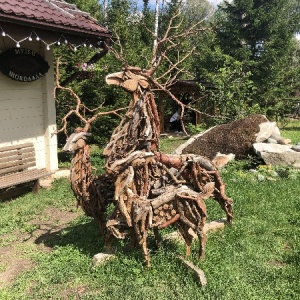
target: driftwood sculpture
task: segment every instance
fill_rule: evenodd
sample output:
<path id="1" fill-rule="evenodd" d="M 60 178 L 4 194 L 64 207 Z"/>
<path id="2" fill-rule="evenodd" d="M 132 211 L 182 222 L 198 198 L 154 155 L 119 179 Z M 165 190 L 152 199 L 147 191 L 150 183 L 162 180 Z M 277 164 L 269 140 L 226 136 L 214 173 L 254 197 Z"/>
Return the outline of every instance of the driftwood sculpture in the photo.
<path id="1" fill-rule="evenodd" d="M 226 213 L 228 223 L 232 222 L 232 200 L 225 195 L 225 187 L 215 166 L 207 159 L 201 156 L 187 155 L 167 155 L 159 152 L 159 120 L 154 97 L 150 90 L 150 83 L 147 77 L 147 73 L 138 68 L 125 68 L 122 72 L 108 75 L 106 79 L 108 84 L 116 84 L 132 94 L 132 99 L 127 112 L 120 124 L 113 133 L 110 141 L 104 150 L 106 158 L 105 170 L 115 183 L 114 200 L 116 204 L 115 211 L 112 217 L 107 223 L 108 230 L 118 238 L 124 238 L 128 231 L 122 232 L 123 228 L 133 228 L 129 232 L 142 247 L 147 265 L 151 265 L 147 245 L 147 235 L 150 228 L 155 230 L 175 224 L 181 233 L 186 243 L 186 254 L 189 254 L 193 237 L 188 230 L 195 231 L 199 239 L 199 257 L 204 258 L 206 239 L 203 229 L 207 217 L 205 200 L 211 197 L 215 198 Z"/>
<path id="2" fill-rule="evenodd" d="M 86 215 L 94 218 L 98 224 L 101 235 L 106 235 L 106 210 L 109 204 L 113 202 L 113 198 L 114 184 L 111 177 L 104 174 L 97 176 L 93 175 L 91 162 L 90 159 L 90 146 L 86 143 L 86 139 L 90 134 L 86 132 L 84 128 L 77 128 L 73 134 L 69 138 L 63 149 L 63 151 L 73 152 L 73 157 L 71 162 L 70 175 L 71 188 L 76 197 L 78 206 L 82 208 Z"/>
<path id="3" fill-rule="evenodd" d="M 225 195 L 225 187 L 215 166 L 207 159 L 201 156 L 189 155 L 169 155 L 159 152 L 159 120 L 153 95 L 150 90 L 150 84 L 147 78 L 139 68 L 133 68 L 107 76 L 107 84 L 117 84 L 133 95 L 127 113 L 113 133 L 110 141 L 104 150 L 106 158 L 105 175 L 93 176 L 90 162 L 89 147 L 86 141 L 87 133 L 84 128 L 79 128 L 69 139 L 64 149 L 74 152 L 71 170 L 71 185 L 78 202 L 86 214 L 96 219 L 102 233 L 106 235 L 106 248 L 111 248 L 111 236 L 121 239 L 129 235 L 133 243 L 137 242 L 142 247 L 147 266 L 151 265 L 147 243 L 148 230 L 153 229 L 156 237 L 159 241 L 158 229 L 164 228 L 172 224 L 176 225 L 185 240 L 186 246 L 186 255 L 189 255 L 193 238 L 190 230 L 194 231 L 199 239 L 199 257 L 204 259 L 206 239 L 206 235 L 203 230 L 207 215 L 205 200 L 212 196 L 217 201 L 225 212 L 229 223 L 232 221 L 232 200 Z M 105 210 L 110 202 L 115 205 L 113 212 L 107 219 Z"/>
<path id="4" fill-rule="evenodd" d="M 157 109 L 153 93 L 153 88 L 162 90 L 181 106 L 183 114 L 185 106 L 167 89 L 177 76 L 171 77 L 170 73 L 179 74 L 185 71 L 178 66 L 188 57 L 192 54 L 192 50 L 180 58 L 179 51 L 182 39 L 204 29 L 199 27 L 202 20 L 187 30 L 176 32 L 171 36 L 172 29 L 177 28 L 172 25 L 178 15 L 175 15 L 171 20 L 166 32 L 162 39 L 158 40 L 153 52 L 151 67 L 147 70 L 143 70 L 137 67 L 129 67 L 127 63 L 121 72 L 111 74 L 106 77 L 106 83 L 117 85 L 132 95 L 128 110 L 118 126 L 114 131 L 104 151 L 106 157 L 105 174 L 97 177 L 92 175 L 89 153 L 89 147 L 86 141 L 90 124 L 96 117 L 86 120 L 79 112 L 81 105 L 80 99 L 69 90 L 77 102 L 76 109 L 69 112 L 76 114 L 86 126 L 79 128 L 68 140 L 65 149 L 74 153 L 71 170 L 71 185 L 78 202 L 86 214 L 96 219 L 105 238 L 107 251 L 111 248 L 112 236 L 122 240 L 129 235 L 132 245 L 139 244 L 142 248 L 147 266 L 150 266 L 150 261 L 147 240 L 149 230 L 153 230 L 157 241 L 160 241 L 158 230 L 173 224 L 178 228 L 184 239 L 186 246 L 186 255 L 190 255 L 193 238 L 192 230 L 196 233 L 199 239 L 199 257 L 204 259 L 206 240 L 206 235 L 203 230 L 207 216 L 205 200 L 211 197 L 217 201 L 226 214 L 228 223 L 231 223 L 233 218 L 232 201 L 225 193 L 225 186 L 216 168 L 210 160 L 205 157 L 187 154 L 183 155 L 170 155 L 161 153 L 159 143 L 160 129 Z M 153 75 L 164 59 L 168 59 L 170 69 L 158 78 L 154 79 Z M 178 49 L 178 61 L 173 64 L 168 57 L 168 50 Z M 111 215 L 107 216 L 107 205 L 114 205 Z M 159 82 L 166 78 L 165 84 Z M 66 128 L 66 116 L 63 120 Z M 119 56 L 120 60 L 127 62 Z M 61 88 L 58 81 L 57 86 Z"/>
<path id="5" fill-rule="evenodd" d="M 232 221 L 232 200 L 225 195 L 225 186 L 216 168 L 211 161 L 202 156 L 188 155 L 168 155 L 159 151 L 159 120 L 153 95 L 150 90 L 150 85 L 147 78 L 139 68 L 125 69 L 119 73 L 108 75 L 106 80 L 108 84 L 117 84 L 133 95 L 127 113 L 113 133 L 104 151 L 106 158 L 105 175 L 93 176 L 90 160 L 90 149 L 86 141 L 88 126 L 84 128 L 78 128 L 70 137 L 63 150 L 73 152 L 73 157 L 71 165 L 71 186 L 79 204 L 87 215 L 93 217 L 99 225 L 100 231 L 105 237 L 107 251 L 111 248 L 112 236 L 122 239 L 129 235 L 133 244 L 137 243 L 141 245 L 147 266 L 151 266 L 147 242 L 148 230 L 153 229 L 157 240 L 160 240 L 158 230 L 174 224 L 179 230 L 183 237 L 186 244 L 186 255 L 189 255 L 193 238 L 192 230 L 196 233 L 199 239 L 199 257 L 204 258 L 205 253 L 206 235 L 203 230 L 207 215 L 205 200 L 212 196 L 225 212 L 229 223 Z M 112 214 L 107 217 L 107 207 L 110 203 L 115 205 Z"/>

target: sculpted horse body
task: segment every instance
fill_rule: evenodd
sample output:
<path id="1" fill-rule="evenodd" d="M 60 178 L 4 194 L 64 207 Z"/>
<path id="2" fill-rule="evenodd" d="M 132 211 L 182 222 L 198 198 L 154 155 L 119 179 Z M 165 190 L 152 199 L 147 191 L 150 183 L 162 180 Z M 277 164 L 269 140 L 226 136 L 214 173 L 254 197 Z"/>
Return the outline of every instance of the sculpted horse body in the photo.
<path id="1" fill-rule="evenodd" d="M 63 150 L 73 152 L 70 177 L 72 189 L 80 205 L 86 214 L 94 218 L 99 225 L 100 231 L 105 237 L 107 251 L 111 248 L 112 236 L 122 239 L 129 235 L 133 244 L 138 243 L 142 247 L 146 263 L 150 267 L 150 259 L 147 242 L 148 230 L 153 229 L 157 240 L 160 240 L 158 230 L 174 224 L 178 228 L 184 239 L 186 246 L 186 255 L 190 254 L 194 233 L 199 237 L 199 257 L 204 259 L 206 241 L 207 237 L 203 230 L 207 216 L 205 200 L 212 196 L 225 212 L 229 223 L 232 221 L 232 200 L 225 195 L 225 188 L 217 169 L 209 160 L 201 156 L 192 155 L 168 155 L 159 151 L 159 140 L 160 132 L 159 119 L 153 94 L 150 89 L 150 81 L 146 73 L 138 68 L 131 68 L 107 76 L 106 80 L 108 84 L 116 84 L 131 93 L 132 98 L 125 116 L 113 133 L 109 142 L 103 152 L 106 157 L 105 170 L 107 174 L 97 176 L 93 175 L 90 160 L 90 148 L 86 141 L 89 126 L 77 129 L 75 133 L 71 135 Z M 108 205 L 113 205 L 113 210 L 110 216 L 106 216 Z"/>
<path id="2" fill-rule="evenodd" d="M 159 152 L 159 140 L 160 130 L 158 114 L 153 94 L 150 89 L 150 81 L 146 72 L 138 68 L 131 68 L 107 76 L 106 80 L 107 84 L 114 84 L 121 87 L 131 94 L 132 98 L 127 112 L 120 124 L 113 133 L 110 141 L 104 150 L 106 157 L 106 173 L 111 175 L 115 182 L 115 188 L 114 199 L 117 203 L 116 210 L 118 210 L 117 217 L 108 221 L 107 227 L 114 235 L 120 238 L 122 234 L 117 227 L 121 224 L 134 229 L 135 238 L 142 247 L 147 264 L 150 265 L 150 259 L 147 246 L 147 235 L 150 228 L 156 230 L 174 224 L 178 227 L 185 241 L 187 248 L 186 254 L 189 254 L 193 237 L 189 230 L 195 231 L 199 239 L 199 257 L 204 258 L 204 253 L 206 241 L 206 236 L 203 230 L 206 219 L 206 206 L 204 200 L 211 196 L 215 198 L 226 213 L 228 222 L 232 221 L 232 200 L 225 195 L 225 187 L 215 166 L 205 157 L 190 155 L 167 155 Z"/>

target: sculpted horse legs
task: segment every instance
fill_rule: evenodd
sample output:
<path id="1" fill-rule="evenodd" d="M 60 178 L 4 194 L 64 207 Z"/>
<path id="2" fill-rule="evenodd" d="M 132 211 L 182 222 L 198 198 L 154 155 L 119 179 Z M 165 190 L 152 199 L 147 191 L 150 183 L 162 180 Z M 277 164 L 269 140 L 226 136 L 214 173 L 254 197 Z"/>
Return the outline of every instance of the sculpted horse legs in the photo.
<path id="1" fill-rule="evenodd" d="M 189 233 L 189 229 L 190 227 L 186 224 L 181 221 L 179 221 L 177 225 L 178 229 L 184 240 L 186 247 L 186 255 L 185 253 L 186 259 L 191 253 L 191 247 L 194 237 L 194 236 Z"/>

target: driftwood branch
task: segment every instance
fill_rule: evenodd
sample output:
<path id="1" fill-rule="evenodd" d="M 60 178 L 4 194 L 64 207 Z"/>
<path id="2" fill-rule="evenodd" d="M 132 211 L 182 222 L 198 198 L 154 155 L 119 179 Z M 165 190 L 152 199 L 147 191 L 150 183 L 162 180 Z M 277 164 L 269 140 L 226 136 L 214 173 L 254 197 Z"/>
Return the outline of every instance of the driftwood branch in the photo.
<path id="1" fill-rule="evenodd" d="M 129 107 L 124 107 L 113 110 L 107 111 L 99 111 L 103 109 L 104 103 L 102 103 L 98 108 L 91 109 L 85 106 L 82 102 L 79 96 L 74 92 L 72 88 L 63 86 L 60 83 L 60 66 L 61 62 L 59 57 L 56 63 L 56 84 L 54 89 L 54 93 L 55 97 L 58 89 L 66 92 L 69 94 L 70 98 L 75 105 L 75 109 L 70 109 L 68 113 L 62 118 L 62 127 L 51 134 L 57 134 L 63 131 L 68 137 L 67 128 L 68 123 L 68 119 L 71 115 L 75 115 L 84 125 L 81 131 L 87 132 L 90 128 L 91 123 L 98 119 L 100 116 L 109 115 L 115 115 L 121 117 L 119 113 L 120 112 L 125 110 Z M 85 111 L 92 113 L 92 117 L 88 118 L 85 117 Z"/>
<path id="2" fill-rule="evenodd" d="M 172 17 L 164 35 L 158 40 L 157 47 L 153 49 L 151 64 L 147 70 L 129 65 L 125 58 L 120 40 L 117 35 L 114 45 L 120 48 L 120 52 L 110 48 L 118 59 L 123 62 L 124 66 L 121 72 L 110 74 L 106 77 L 106 83 L 122 87 L 126 91 L 131 94 L 131 100 L 127 108 L 127 112 L 113 132 L 110 139 L 103 152 L 105 156 L 105 175 L 96 177 L 91 175 L 91 166 L 89 154 L 89 147 L 86 143 L 86 133 L 95 119 L 101 115 L 110 113 L 117 114 L 122 108 L 106 112 L 90 111 L 95 115 L 87 119 L 81 112 L 87 110 L 77 95 L 70 89 L 62 87 L 59 83 L 59 71 L 57 75 L 57 89 L 62 89 L 68 93 L 75 103 L 75 108 L 71 109 L 63 120 L 63 126 L 62 130 L 66 130 L 68 117 L 72 114 L 76 115 L 85 126 L 71 136 L 66 146 L 73 152 L 71 175 L 71 185 L 79 204 L 87 214 L 94 217 L 104 233 L 106 248 L 110 250 L 113 237 L 120 238 L 130 237 L 132 246 L 139 245 L 142 249 L 147 266 L 151 266 L 147 240 L 149 230 L 154 229 L 155 232 L 172 224 L 177 227 L 184 239 L 186 246 L 186 255 L 190 255 L 193 238 L 190 230 L 196 233 L 199 239 L 199 247 L 198 252 L 199 258 L 203 259 L 205 254 L 206 236 L 203 228 L 206 222 L 207 214 L 205 200 L 211 197 L 215 199 L 226 214 L 229 224 L 233 219 L 232 201 L 225 193 L 225 186 L 218 171 L 211 161 L 203 157 L 194 155 L 168 155 L 160 152 L 160 125 L 158 113 L 153 93 L 154 88 L 164 91 L 182 108 L 182 115 L 187 107 L 168 90 L 168 86 L 175 80 L 172 73 L 179 74 L 185 70 L 180 65 L 193 54 L 193 49 L 183 55 L 179 50 L 181 40 L 199 31 L 204 30 L 201 26 L 204 20 L 199 21 L 185 30 L 180 29 L 181 23 L 176 21 L 180 16 L 179 12 Z M 170 62 L 170 69 L 164 72 L 161 77 L 155 79 L 155 72 L 164 60 Z M 174 49 L 179 51 L 175 63 L 170 60 L 169 52 Z M 111 214 L 107 215 L 107 206 L 112 206 Z"/>

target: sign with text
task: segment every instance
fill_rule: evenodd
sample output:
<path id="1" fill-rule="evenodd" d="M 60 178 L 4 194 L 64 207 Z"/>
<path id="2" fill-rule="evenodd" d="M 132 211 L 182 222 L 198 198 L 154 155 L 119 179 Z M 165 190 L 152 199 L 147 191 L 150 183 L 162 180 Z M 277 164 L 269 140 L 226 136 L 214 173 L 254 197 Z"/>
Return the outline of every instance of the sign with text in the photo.
<path id="1" fill-rule="evenodd" d="M 14 80 L 24 82 L 29 82 L 34 81 L 42 77 L 49 69 L 48 63 L 44 60 L 42 56 L 30 49 L 24 48 L 13 48 L 6 51 L 0 55 L 0 71 L 5 75 Z"/>

